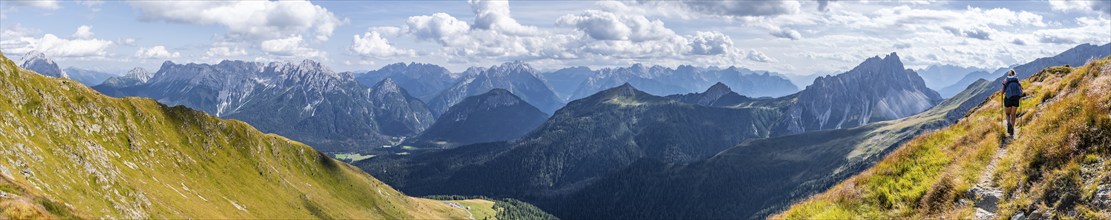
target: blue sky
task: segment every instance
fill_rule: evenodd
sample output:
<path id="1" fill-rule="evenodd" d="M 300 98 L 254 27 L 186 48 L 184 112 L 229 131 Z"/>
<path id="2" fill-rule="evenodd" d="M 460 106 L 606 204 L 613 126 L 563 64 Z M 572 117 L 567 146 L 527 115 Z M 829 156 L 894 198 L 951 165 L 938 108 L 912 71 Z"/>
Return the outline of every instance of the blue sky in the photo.
<path id="1" fill-rule="evenodd" d="M 486 66 L 519 59 L 545 71 L 568 66 L 612 67 L 641 63 L 664 65 L 735 66 L 798 75 L 837 73 L 849 69 L 867 57 L 897 52 L 907 65 L 916 69 L 933 64 L 950 64 L 994 69 L 1054 54 L 1082 43 L 1105 44 L 1111 41 L 1111 1 L 691 1 L 369 1 L 248 1 L 244 2 L 210 1 L 179 2 L 165 1 L 0 1 L 0 50 L 15 60 L 31 50 L 42 50 L 63 66 L 121 72 L 136 66 L 155 70 L 163 61 L 213 63 L 228 59 L 269 62 L 317 59 L 337 71 L 372 70 L 390 63 L 415 61 L 442 65 L 459 72 L 470 66 Z"/>

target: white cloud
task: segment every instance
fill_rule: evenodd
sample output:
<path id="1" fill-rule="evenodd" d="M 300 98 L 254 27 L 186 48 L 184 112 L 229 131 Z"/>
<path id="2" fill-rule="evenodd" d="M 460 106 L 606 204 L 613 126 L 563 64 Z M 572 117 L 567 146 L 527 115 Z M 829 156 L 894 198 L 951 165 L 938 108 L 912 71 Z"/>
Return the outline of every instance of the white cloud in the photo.
<path id="1" fill-rule="evenodd" d="M 794 40 L 798 40 L 802 38 L 800 33 L 797 31 L 790 29 L 784 28 L 780 28 L 777 30 L 773 30 L 770 35 L 780 38 L 784 38 Z"/>
<path id="2" fill-rule="evenodd" d="M 470 26 L 465 22 L 459 20 L 452 16 L 445 13 L 436 13 L 430 16 L 417 16 L 409 17 L 405 28 L 406 32 L 413 34 L 419 39 L 432 40 L 445 45 L 452 45 L 457 43 L 451 40 L 469 32 Z"/>
<path id="3" fill-rule="evenodd" d="M 717 31 L 706 32 L 698 31 L 691 39 L 692 53 L 700 55 L 713 55 L 726 53 L 728 50 L 733 49 L 733 42 L 730 37 Z"/>
<path id="4" fill-rule="evenodd" d="M 61 8 L 60 3 L 56 0 L 17 0 L 13 1 L 4 1 L 10 5 L 20 7 L 32 7 L 44 9 L 55 10 Z"/>
<path id="5" fill-rule="evenodd" d="M 91 27 L 86 25 L 81 25 L 73 35 L 74 38 L 81 39 L 90 39 L 92 38 L 94 34 L 91 30 Z"/>
<path id="6" fill-rule="evenodd" d="M 211 58 L 224 58 L 236 56 L 242 56 L 247 54 L 246 50 L 238 47 L 222 46 L 216 46 L 208 49 L 206 52 L 205 56 Z"/>
<path id="7" fill-rule="evenodd" d="M 594 39 L 601 40 L 625 40 L 638 42 L 663 39 L 669 37 L 676 36 L 675 32 L 665 27 L 664 23 L 659 20 L 652 20 L 640 15 L 619 14 L 606 11 L 588 10 L 584 12 L 576 15 L 566 15 L 561 17 L 557 20 L 557 24 L 572 26 Z"/>
<path id="8" fill-rule="evenodd" d="M 467 0 L 471 6 L 473 11 L 476 15 L 474 24 L 474 28 L 481 29 L 502 31 L 512 34 L 537 34 L 538 28 L 531 26 L 526 26 L 519 23 L 511 16 L 508 0 Z"/>
<path id="9" fill-rule="evenodd" d="M 258 39 L 271 39 L 294 35 L 306 34 L 311 31 L 317 41 L 327 41 L 336 27 L 347 22 L 336 17 L 331 11 L 307 1 L 235 1 L 231 2 L 221 1 L 131 1 L 132 5 L 139 10 L 143 20 L 154 21 L 164 21 L 206 25 L 215 24 L 227 27 L 232 34 L 245 36 Z"/>
<path id="10" fill-rule="evenodd" d="M 381 36 L 381 34 L 375 31 L 371 31 L 361 35 L 357 35 L 353 36 L 353 42 L 350 50 L 355 53 L 363 56 L 374 57 L 412 56 L 415 52 L 411 50 L 406 50 L 397 48 L 391 45 L 389 41 Z"/>
<path id="11" fill-rule="evenodd" d="M 105 50 L 114 43 L 107 40 L 97 39 L 93 39 L 92 31 L 88 31 L 88 39 L 79 39 L 73 38 L 69 39 L 61 38 L 53 34 L 45 34 L 37 38 L 32 36 L 32 30 L 23 28 L 18 24 L 14 28 L 3 30 L 0 34 L 0 49 L 6 52 L 20 54 L 37 50 L 53 57 L 102 57 L 109 54 Z"/>
<path id="12" fill-rule="evenodd" d="M 773 62 L 775 61 L 763 53 L 759 51 L 755 50 L 749 50 L 746 55 L 746 59 L 753 61 L 760 62 Z"/>
<path id="13" fill-rule="evenodd" d="M 156 46 L 148 48 L 140 48 L 136 51 L 135 56 L 142 59 L 162 59 L 175 58 L 180 57 L 180 52 L 171 52 L 167 50 L 164 46 L 158 45 L 160 46 Z"/>
<path id="14" fill-rule="evenodd" d="M 298 35 L 294 35 L 289 37 L 263 41 L 260 46 L 260 49 L 265 52 L 274 55 L 288 57 L 317 58 L 321 58 L 325 56 L 325 53 L 311 48 L 305 47 L 302 36 Z"/>

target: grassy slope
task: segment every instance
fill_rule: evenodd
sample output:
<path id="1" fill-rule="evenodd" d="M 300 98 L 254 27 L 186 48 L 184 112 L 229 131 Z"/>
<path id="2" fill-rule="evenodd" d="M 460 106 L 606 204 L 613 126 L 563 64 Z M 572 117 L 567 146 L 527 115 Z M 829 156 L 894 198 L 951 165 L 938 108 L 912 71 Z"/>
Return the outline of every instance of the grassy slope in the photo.
<path id="1" fill-rule="evenodd" d="M 436 201 L 405 196 L 356 168 L 329 158 L 306 145 L 272 134 L 264 134 L 240 121 L 224 120 L 182 107 L 166 107 L 150 99 L 130 98 L 111 98 L 71 80 L 46 77 L 19 68 L 6 57 L 0 57 L 0 141 L 0 218 L 46 217 L 51 218 L 339 218 L 381 219 L 386 218 L 466 218 L 468 213 Z"/>
<path id="2" fill-rule="evenodd" d="M 1111 58 L 1106 58 L 1077 69 L 1051 68 L 1022 82 L 1029 96 L 1020 105 L 1021 116 L 1018 120 L 1019 137 L 1008 145 L 1008 150 L 989 179 L 1004 190 L 999 214 L 1008 218 L 1019 210 L 1052 209 L 1060 213 L 1075 211 L 1077 217 L 1108 218 L 1108 211 L 1092 211 L 1085 201 L 1091 201 L 1096 186 L 1111 182 L 1111 164 L 1109 146 L 1111 139 L 1111 74 Z M 975 210 L 970 204 L 958 202 L 967 198 L 964 193 L 974 186 L 995 152 L 1002 146 L 1003 127 L 1000 95 L 996 93 L 962 120 L 944 129 L 918 136 L 888 156 L 875 166 L 821 194 L 812 197 L 773 217 L 792 219 L 907 218 L 945 217 L 971 218 Z M 1048 74 L 1059 70 L 1071 71 L 1071 74 Z"/>

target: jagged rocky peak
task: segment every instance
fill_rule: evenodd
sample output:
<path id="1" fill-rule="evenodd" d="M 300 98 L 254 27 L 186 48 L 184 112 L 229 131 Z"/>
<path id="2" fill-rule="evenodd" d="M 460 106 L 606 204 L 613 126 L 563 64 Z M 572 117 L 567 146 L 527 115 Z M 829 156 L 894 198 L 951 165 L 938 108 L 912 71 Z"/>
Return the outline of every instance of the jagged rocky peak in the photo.
<path id="1" fill-rule="evenodd" d="M 718 95 L 726 94 L 732 92 L 733 92 L 731 88 L 721 82 L 717 82 L 717 83 L 713 85 L 708 89 L 704 92 L 704 93 L 708 95 L 711 94 L 720 94 Z"/>
<path id="2" fill-rule="evenodd" d="M 150 72 L 143 68 L 139 67 L 136 67 L 127 72 L 128 73 L 124 76 L 126 77 L 138 80 L 144 83 L 148 82 L 153 76 L 153 73 Z"/>
<path id="3" fill-rule="evenodd" d="M 30 51 L 21 58 L 22 64 L 19 66 L 25 69 L 31 70 L 43 75 L 60 78 L 69 78 L 69 76 L 51 59 L 44 53 L 36 50 L 37 51 Z"/>
<path id="4" fill-rule="evenodd" d="M 522 71 L 533 72 L 533 68 L 528 64 L 522 61 L 517 60 L 519 61 L 507 62 L 494 67 L 490 68 L 491 71 Z"/>
<path id="5" fill-rule="evenodd" d="M 392 93 L 399 93 L 403 90 L 402 89 L 392 78 L 385 78 L 374 86 L 372 89 L 377 93 L 387 92 Z"/>

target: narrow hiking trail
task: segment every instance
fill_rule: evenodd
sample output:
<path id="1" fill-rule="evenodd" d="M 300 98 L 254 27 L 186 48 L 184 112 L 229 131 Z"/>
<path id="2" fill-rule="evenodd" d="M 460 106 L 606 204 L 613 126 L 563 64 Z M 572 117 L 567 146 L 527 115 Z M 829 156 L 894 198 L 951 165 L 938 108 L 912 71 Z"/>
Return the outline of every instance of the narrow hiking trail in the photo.
<path id="1" fill-rule="evenodd" d="M 977 184 L 973 188 L 968 191 L 969 196 L 975 200 L 974 204 L 976 208 L 975 219 L 995 219 L 997 216 L 996 212 L 999 201 L 1002 196 L 1002 190 L 993 181 L 994 174 L 998 163 L 1007 153 L 1009 144 L 1012 137 L 1004 137 L 999 147 L 993 156 L 990 162 L 980 174 Z M 1017 127 L 1015 132 L 1017 135 Z"/>

